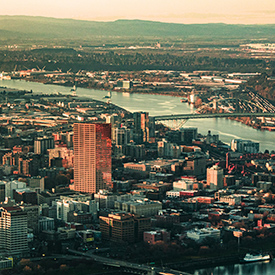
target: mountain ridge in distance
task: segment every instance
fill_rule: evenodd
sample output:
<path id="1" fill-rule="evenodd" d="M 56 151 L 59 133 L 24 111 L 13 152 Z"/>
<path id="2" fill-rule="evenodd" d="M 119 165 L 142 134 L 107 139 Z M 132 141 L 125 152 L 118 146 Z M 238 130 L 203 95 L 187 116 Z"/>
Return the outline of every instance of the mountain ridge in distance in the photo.
<path id="1" fill-rule="evenodd" d="M 115 21 L 102 22 L 98 21 L 92 21 L 72 19 L 62 19 L 49 17 L 21 16 L 0 16 L 0 32 L 2 40 L 6 37 L 33 39 L 37 38 L 42 39 L 46 39 L 55 38 L 84 39 L 95 36 L 110 37 L 114 36 L 127 37 L 157 37 L 202 38 L 223 38 L 227 39 L 232 38 L 236 39 L 275 38 L 275 24 L 265 25 L 251 25 L 216 23 L 198 24 L 191 24 L 169 23 L 154 21 L 135 19 L 131 20 L 125 19 L 119 19 Z"/>

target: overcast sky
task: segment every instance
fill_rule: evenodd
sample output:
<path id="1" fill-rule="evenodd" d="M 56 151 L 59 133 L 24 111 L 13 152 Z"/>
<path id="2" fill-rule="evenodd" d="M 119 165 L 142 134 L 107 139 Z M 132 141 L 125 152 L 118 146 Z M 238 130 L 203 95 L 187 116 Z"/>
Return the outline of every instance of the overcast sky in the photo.
<path id="1" fill-rule="evenodd" d="M 119 19 L 139 19 L 168 22 L 183 23 L 208 23 L 217 22 L 247 24 L 275 24 L 275 0 L 179 0 L 0 0 L 0 15 L 26 15 L 81 19 L 101 21 L 111 21 Z"/>

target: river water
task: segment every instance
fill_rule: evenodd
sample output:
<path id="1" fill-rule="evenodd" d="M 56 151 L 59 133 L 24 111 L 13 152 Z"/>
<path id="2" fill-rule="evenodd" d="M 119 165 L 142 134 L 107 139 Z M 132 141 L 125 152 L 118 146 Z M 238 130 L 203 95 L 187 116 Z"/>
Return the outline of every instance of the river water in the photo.
<path id="1" fill-rule="evenodd" d="M 198 270 L 194 272 L 194 275 L 274 275 L 275 273 L 275 262 L 274 260 L 270 262 L 260 262 L 245 264 L 238 264 L 225 266 L 221 266 L 213 268 L 210 268 Z"/>
<path id="2" fill-rule="evenodd" d="M 260 142 L 260 150 L 263 151 L 266 149 L 271 150 L 275 150 L 275 132 L 261 131 L 245 125 L 239 122 L 223 118 L 209 118 L 207 119 L 198 119 L 188 120 L 184 126 L 185 127 L 197 127 L 200 133 L 205 134 L 210 130 L 212 134 L 218 134 L 222 141 L 229 144 L 233 138 L 249 139 L 256 142 Z M 117 92 L 112 92 L 111 102 L 132 112 L 135 111 L 146 111 L 152 116 L 158 115 L 177 114 L 192 113 L 193 111 L 192 106 L 186 103 L 181 103 L 180 98 L 167 96 L 144 94 L 133 94 Z M 56 93 L 69 94 L 71 88 L 62 86 L 52 85 L 46 85 L 39 83 L 28 82 L 21 80 L 0 80 L 0 86 L 5 87 L 27 90 L 31 90 L 35 93 Z M 105 100 L 102 98 L 108 94 L 106 91 L 82 88 L 77 88 L 77 95 L 93 98 L 97 100 Z"/>
<path id="3" fill-rule="evenodd" d="M 214 134 L 219 134 L 220 138 L 223 142 L 230 143 L 233 138 L 249 139 L 260 143 L 260 150 L 263 151 L 266 149 L 271 150 L 275 150 L 275 132 L 262 131 L 254 129 L 241 123 L 227 119 L 221 118 L 211 118 L 207 119 L 198 119 L 190 120 L 183 126 L 190 127 L 197 127 L 200 133 L 205 134 L 210 130 Z M 157 95 L 133 94 L 116 92 L 112 92 L 112 97 L 111 102 L 132 112 L 137 111 L 144 111 L 149 112 L 151 116 L 159 115 L 176 114 L 193 113 L 192 107 L 186 103 L 181 103 L 179 97 L 173 97 Z M 263 262 L 240 265 L 239 264 L 227 266 L 223 266 L 195 271 L 194 275 L 263 275 L 261 274 L 271 275 L 275 274 L 275 261 L 268 263 Z M 35 93 L 44 93 L 53 94 L 55 93 L 70 94 L 70 87 L 66 87 L 54 85 L 45 85 L 40 83 L 36 83 L 17 80 L 0 80 L 0 86 L 5 87 L 23 90 L 31 90 Z M 77 88 L 77 96 L 92 98 L 98 100 L 105 100 L 102 98 L 108 94 L 107 91 Z"/>

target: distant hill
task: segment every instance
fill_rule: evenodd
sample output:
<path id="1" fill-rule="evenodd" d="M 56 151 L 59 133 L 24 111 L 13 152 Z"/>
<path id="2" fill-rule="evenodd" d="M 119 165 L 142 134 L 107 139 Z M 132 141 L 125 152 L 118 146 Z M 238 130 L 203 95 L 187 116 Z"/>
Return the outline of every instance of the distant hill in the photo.
<path id="1" fill-rule="evenodd" d="M 149 21 L 135 20 L 119 20 L 112 22 L 101 22 L 87 21 L 68 19 L 61 19 L 42 17 L 18 16 L 0 16 L 0 39 L 10 38 L 45 39 L 59 38 L 85 39 L 95 36 L 103 36 L 140 37 L 171 37 L 194 38 L 223 38 L 227 39 L 234 38 L 245 38 L 249 39 L 258 38 L 275 38 L 275 25 L 244 25 L 214 24 L 185 24 L 165 23 Z"/>

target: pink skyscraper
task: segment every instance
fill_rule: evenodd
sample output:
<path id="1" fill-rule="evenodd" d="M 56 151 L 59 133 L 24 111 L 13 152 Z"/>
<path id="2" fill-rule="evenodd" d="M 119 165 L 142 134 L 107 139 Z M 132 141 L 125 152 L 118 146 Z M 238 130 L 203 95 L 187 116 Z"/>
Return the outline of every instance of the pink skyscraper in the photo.
<path id="1" fill-rule="evenodd" d="M 99 189 L 111 188 L 112 184 L 111 173 L 112 166 L 111 153 L 112 144 L 111 146 L 111 124 L 101 123 L 75 123 L 74 126 L 74 190 L 82 192 L 93 193 L 97 193 Z"/>

